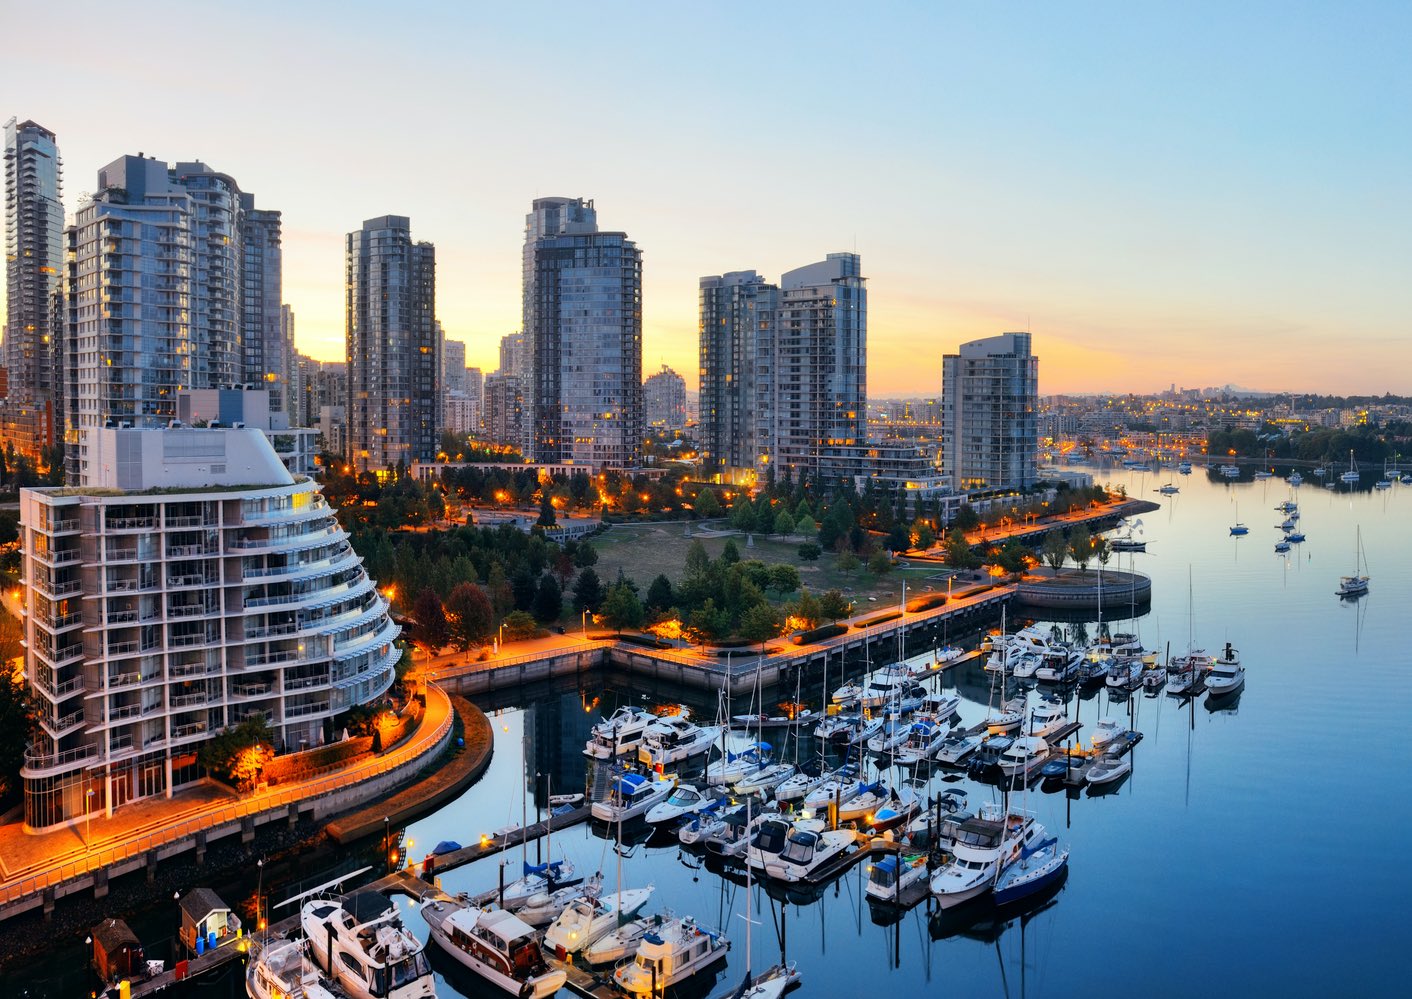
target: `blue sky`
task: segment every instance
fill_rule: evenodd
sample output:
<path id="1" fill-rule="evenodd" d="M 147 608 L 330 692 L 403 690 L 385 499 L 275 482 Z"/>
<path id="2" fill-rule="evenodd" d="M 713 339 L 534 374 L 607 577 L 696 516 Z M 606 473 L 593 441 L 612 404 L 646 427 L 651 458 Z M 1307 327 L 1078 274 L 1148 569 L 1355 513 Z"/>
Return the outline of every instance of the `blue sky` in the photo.
<path id="1" fill-rule="evenodd" d="M 342 236 L 368 216 L 409 214 L 416 236 L 438 244 L 438 312 L 450 336 L 467 341 L 470 362 L 494 367 L 497 338 L 518 326 L 522 220 L 532 197 L 556 194 L 594 197 L 602 226 L 628 231 L 644 250 L 644 369 L 666 362 L 695 382 L 697 277 L 750 267 L 772 276 L 840 249 L 858 250 L 870 281 L 870 393 L 936 394 L 941 356 L 963 340 L 1029 325 L 1041 356 L 1042 391 L 1094 391 L 1219 384 L 1349 392 L 1412 391 L 1412 161 L 1411 4 L 647 4 L 210 4 L 148 12 L 125 23 L 109 4 L 23 5 L 3 0 L 3 21 L 27 41 L 7 51 L 9 93 L 0 115 L 35 119 L 59 133 L 70 209 L 104 163 L 125 152 L 210 162 L 285 216 L 286 299 L 297 312 L 300 348 L 326 359 L 342 355 Z"/>

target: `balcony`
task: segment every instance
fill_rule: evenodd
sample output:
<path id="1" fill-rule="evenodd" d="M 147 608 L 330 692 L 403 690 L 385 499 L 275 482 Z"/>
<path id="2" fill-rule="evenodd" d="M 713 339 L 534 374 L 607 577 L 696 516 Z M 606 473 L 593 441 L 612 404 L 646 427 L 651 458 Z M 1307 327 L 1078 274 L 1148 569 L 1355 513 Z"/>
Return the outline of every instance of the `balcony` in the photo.
<path id="1" fill-rule="evenodd" d="M 193 516 L 168 516 L 164 522 L 167 529 L 210 527 L 217 527 L 216 519 L 198 515 Z"/>
<path id="2" fill-rule="evenodd" d="M 52 534 L 67 533 L 79 531 L 79 522 L 77 518 L 69 518 L 71 519 L 58 520 L 51 522 L 47 530 Z"/>
<path id="3" fill-rule="evenodd" d="M 173 727 L 171 736 L 173 740 L 184 739 L 204 735 L 208 729 L 206 722 L 197 722 Z"/>
<path id="4" fill-rule="evenodd" d="M 40 688 L 55 699 L 62 699 L 78 693 L 82 693 L 85 689 L 85 681 L 83 676 L 76 677 L 57 685 L 53 683 L 52 677 L 47 673 L 41 673 L 36 676 L 35 681 Z"/>
<path id="5" fill-rule="evenodd" d="M 109 724 L 139 717 L 143 714 L 141 705 L 133 704 L 109 709 L 105 712 L 104 723 Z"/>
<path id="6" fill-rule="evenodd" d="M 26 749 L 24 767 L 29 770 L 45 770 L 71 766 L 99 755 L 100 747 L 96 744 L 90 744 L 61 752 L 45 752 L 33 746 Z"/>
<path id="7" fill-rule="evenodd" d="M 155 528 L 155 517 L 110 517 L 105 524 L 108 531 L 151 529 Z"/>
<path id="8" fill-rule="evenodd" d="M 217 549 L 214 545 L 199 544 L 175 545 L 167 547 L 167 558 L 175 558 L 213 556 L 217 554 Z"/>
<path id="9" fill-rule="evenodd" d="M 135 685 L 141 682 L 142 678 L 140 673 L 136 672 L 129 672 L 118 674 L 110 674 L 108 677 L 108 688 L 122 687 Z"/>
<path id="10" fill-rule="evenodd" d="M 213 675 L 221 673 L 221 667 L 219 663 L 208 664 L 204 663 L 187 664 L 170 666 L 167 671 L 168 677 L 173 679 L 207 675 Z"/>
<path id="11" fill-rule="evenodd" d="M 278 652 L 246 656 L 245 665 L 249 667 L 296 661 L 303 655 L 297 651 L 282 651 Z"/>
<path id="12" fill-rule="evenodd" d="M 233 683 L 230 688 L 232 695 L 241 698 L 263 697 L 273 693 L 273 683 Z"/>
<path id="13" fill-rule="evenodd" d="M 195 693 L 173 696 L 169 699 L 172 709 L 184 708 L 206 704 L 212 699 L 210 694 L 206 692 Z"/>
<path id="14" fill-rule="evenodd" d="M 313 676 L 286 680 L 284 686 L 285 691 L 289 692 L 327 686 L 331 683 L 329 676 Z"/>
<path id="15" fill-rule="evenodd" d="M 169 588 L 182 588 L 196 586 L 214 586 L 219 585 L 219 581 L 214 575 L 195 574 L 172 575 L 167 577 L 167 584 Z"/>
<path id="16" fill-rule="evenodd" d="M 246 640 L 251 640 L 296 634 L 299 629 L 298 624 L 291 623 L 268 626 L 261 628 L 250 628 L 245 631 Z"/>
<path id="17" fill-rule="evenodd" d="M 169 648 L 187 648 L 221 641 L 218 637 L 213 637 L 202 634 L 170 636 L 168 642 Z"/>
<path id="18" fill-rule="evenodd" d="M 52 738 L 58 739 L 83 726 L 85 719 L 84 711 L 80 710 L 56 719 L 41 717 L 41 722 Z"/>
<path id="19" fill-rule="evenodd" d="M 170 607 L 168 611 L 168 618 L 186 618 L 219 613 L 217 608 L 200 605 Z"/>
<path id="20" fill-rule="evenodd" d="M 326 701 L 287 706 L 285 712 L 286 719 L 301 717 L 330 711 L 330 703 Z"/>

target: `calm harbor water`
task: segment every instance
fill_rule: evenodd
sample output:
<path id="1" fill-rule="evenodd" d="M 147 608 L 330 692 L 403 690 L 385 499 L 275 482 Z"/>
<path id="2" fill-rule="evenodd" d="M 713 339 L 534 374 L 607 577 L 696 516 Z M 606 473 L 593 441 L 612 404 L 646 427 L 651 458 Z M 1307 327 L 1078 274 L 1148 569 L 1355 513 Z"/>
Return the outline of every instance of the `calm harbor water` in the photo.
<path id="1" fill-rule="evenodd" d="M 1212 653 L 1228 640 L 1240 650 L 1248 673 L 1245 693 L 1219 710 L 1140 694 L 1111 702 L 1106 691 L 1070 705 L 1088 733 L 1098 717 L 1130 717 L 1145 737 L 1135 751 L 1133 774 L 1112 794 L 1029 791 L 1028 808 L 1073 848 L 1064 888 L 1027 912 L 996 913 L 985 904 L 931 919 L 924 904 L 892 920 L 871 911 L 863 895 L 866 864 L 855 867 L 816 895 L 780 902 L 756 884 L 753 948 L 757 969 L 778 959 L 781 941 L 804 975 L 801 995 L 917 994 L 924 989 L 967 995 L 1075 995 L 1117 989 L 1143 995 L 1359 993 L 1397 989 L 1404 976 L 1391 959 L 1403 942 L 1412 868 L 1398 860 L 1398 831 L 1412 810 L 1405 788 L 1412 747 L 1403 730 L 1412 713 L 1406 606 L 1412 594 L 1412 485 L 1379 491 L 1324 490 L 1315 479 L 1294 491 L 1280 479 L 1229 483 L 1205 475 L 1099 469 L 1095 477 L 1162 506 L 1141 518 L 1148 554 L 1115 556 L 1113 564 L 1153 576 L 1153 602 L 1135 625 L 1148 648 L 1185 650 L 1189 635 Z M 462 797 L 406 829 L 416 860 L 440 840 L 473 841 L 482 833 L 520 822 L 525 790 L 536 772 L 551 774 L 554 793 L 583 788 L 583 742 L 590 724 L 622 702 L 654 703 L 628 687 L 598 684 L 590 691 L 533 691 L 517 706 L 495 706 L 496 752 L 488 774 Z M 695 994 L 714 994 L 737 982 L 745 967 L 744 887 L 683 854 L 674 840 L 623 846 L 623 886 L 656 885 L 648 911 L 665 908 L 724 929 L 734 944 L 715 981 L 697 981 Z M 583 824 L 554 836 L 551 852 L 616 882 L 619 857 L 606 834 Z M 978 661 L 948 673 L 943 682 L 963 694 L 962 719 L 969 725 L 985 716 L 988 680 Z M 1356 529 L 1360 527 L 1371 570 L 1371 594 L 1354 604 L 1333 595 L 1339 575 L 1354 570 Z M 1294 496 L 1308 540 L 1283 557 L 1274 553 L 1278 501 Z M 479 891 L 496 885 L 496 858 L 443 874 L 447 891 Z M 440 995 L 500 995 L 437 959 Z M 313 868 L 271 875 L 264 888 L 277 901 L 327 873 Z M 36 996 L 81 995 L 46 970 L 15 984 Z M 324 858 L 328 867 L 380 862 L 380 841 L 355 857 Z M 973 806 L 998 795 L 991 787 L 964 780 Z M 239 994 L 233 980 L 200 989 L 202 995 Z M 823 684 L 817 675 L 805 680 L 804 699 L 817 702 Z M 168 902 L 151 917 L 152 933 L 172 919 Z M 1154 493 L 1167 480 L 1181 486 L 1175 497 Z M 1243 539 L 1227 533 L 1238 520 L 1251 527 Z M 410 911 L 406 922 L 421 936 L 426 926 Z"/>

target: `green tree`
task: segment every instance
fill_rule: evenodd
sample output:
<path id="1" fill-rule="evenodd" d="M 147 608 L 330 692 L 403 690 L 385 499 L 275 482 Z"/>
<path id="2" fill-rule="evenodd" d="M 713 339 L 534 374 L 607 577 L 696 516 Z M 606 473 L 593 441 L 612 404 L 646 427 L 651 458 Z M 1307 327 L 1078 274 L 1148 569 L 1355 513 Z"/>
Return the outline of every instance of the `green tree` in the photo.
<path id="1" fill-rule="evenodd" d="M 598 554 L 594 546 L 586 542 L 580 542 L 575 551 L 574 558 L 574 565 L 581 569 L 595 565 L 598 561 Z"/>
<path id="2" fill-rule="evenodd" d="M 782 623 L 778 612 L 774 606 L 766 602 L 761 602 L 750 607 L 742 614 L 739 631 L 742 638 L 752 642 L 758 642 L 763 647 L 766 642 L 780 633 Z"/>
<path id="3" fill-rule="evenodd" d="M 798 569 L 791 565 L 785 564 L 776 564 L 769 567 L 768 574 L 768 586 L 781 596 L 786 595 L 798 589 L 801 584 L 801 578 Z"/>
<path id="4" fill-rule="evenodd" d="M 884 551 L 878 551 L 871 556 L 868 563 L 868 570 L 875 575 L 880 577 L 890 572 L 892 568 L 892 561 L 888 554 Z"/>
<path id="5" fill-rule="evenodd" d="M 911 531 L 904 525 L 896 522 L 889 530 L 885 547 L 892 552 L 902 552 L 911 547 Z"/>
<path id="6" fill-rule="evenodd" d="M 943 546 L 943 550 L 947 564 L 958 570 L 967 570 L 976 568 L 980 565 L 980 561 L 962 532 L 958 530 L 949 531 Z"/>
<path id="7" fill-rule="evenodd" d="M 806 498 L 801 498 L 794 512 L 797 521 L 802 521 L 807 517 L 810 521 L 814 521 L 814 512 L 809 502 Z"/>
<path id="8" fill-rule="evenodd" d="M 586 610 L 592 613 L 597 611 L 603 601 L 603 590 L 600 578 L 592 568 L 585 568 L 580 573 L 574 587 L 574 608 L 581 612 Z"/>
<path id="9" fill-rule="evenodd" d="M 711 561 L 703 543 L 699 539 L 695 539 L 689 547 L 684 562 L 684 572 L 687 579 L 703 578 L 709 570 Z"/>
<path id="10" fill-rule="evenodd" d="M 248 791 L 254 788 L 265 765 L 273 756 L 273 734 L 263 714 L 255 714 L 202 744 L 198 752 L 198 762 L 211 774 L 234 785 L 239 791 Z"/>
<path id="11" fill-rule="evenodd" d="M 544 527 L 551 527 L 556 525 L 556 512 L 551 499 L 551 495 L 547 491 L 541 496 L 540 512 L 537 524 Z"/>
<path id="12" fill-rule="evenodd" d="M 484 590 L 474 583 L 464 582 L 457 585 L 451 592 L 448 598 L 446 608 L 449 618 L 451 640 L 458 650 L 464 651 L 486 639 L 493 629 L 495 615 L 490 601 Z"/>
<path id="13" fill-rule="evenodd" d="M 802 560 L 809 561 L 816 561 L 821 557 L 822 549 L 819 544 L 812 542 L 807 542 L 800 545 L 798 549 L 798 555 Z"/>
<path id="14" fill-rule="evenodd" d="M 445 610 L 439 596 L 429 587 L 424 587 L 418 594 L 413 603 L 412 614 L 416 622 L 416 642 L 429 654 L 434 654 L 447 645 L 449 638 L 449 628 Z"/>
<path id="15" fill-rule="evenodd" d="M 639 628 L 645 619 L 645 610 L 636 593 L 627 584 L 619 582 L 613 585 L 604 599 L 599 611 L 599 615 L 603 621 L 619 633 L 626 628 Z"/>
<path id="16" fill-rule="evenodd" d="M 789 511 L 781 507 L 774 520 L 774 532 L 782 537 L 788 535 L 794 531 L 795 524 L 794 520 Z"/>
<path id="17" fill-rule="evenodd" d="M 1041 550 L 1041 559 L 1056 573 L 1061 569 L 1068 555 L 1068 543 L 1060 530 L 1056 529 L 1048 532 L 1045 537 Z"/>
<path id="18" fill-rule="evenodd" d="M 558 621 L 563 611 L 563 602 L 562 591 L 555 577 L 551 573 L 541 577 L 534 600 L 533 613 L 538 620 L 547 623 Z"/>
<path id="19" fill-rule="evenodd" d="M 538 586 L 535 577 L 527 565 L 521 565 L 511 578 L 511 585 L 515 610 L 528 612 L 533 605 Z"/>
<path id="20" fill-rule="evenodd" d="M 1086 524 L 1080 524 L 1072 528 L 1069 539 L 1069 551 L 1074 561 L 1079 566 L 1081 574 L 1086 571 L 1087 566 L 1096 553 L 1091 533 Z"/>
<path id="21" fill-rule="evenodd" d="M 487 579 L 486 590 L 496 616 L 501 617 L 514 609 L 514 597 L 513 590 L 506 575 L 502 564 L 497 561 L 490 568 Z"/>
<path id="22" fill-rule="evenodd" d="M 971 531 L 980 525 L 981 520 L 977 512 L 968 503 L 963 503 L 958 510 L 950 526 L 961 531 Z"/>
<path id="23" fill-rule="evenodd" d="M 805 512 L 799 516 L 795 523 L 794 529 L 794 533 L 806 537 L 814 536 L 818 530 L 818 526 L 814 520 L 811 513 Z"/>
<path id="24" fill-rule="evenodd" d="M 656 611 L 666 610 L 674 606 L 676 598 L 669 579 L 663 574 L 659 574 L 652 581 L 648 589 L 644 606 L 649 610 Z"/>
<path id="25" fill-rule="evenodd" d="M 721 505 L 713 489 L 708 487 L 700 490 L 695 497 L 693 508 L 696 516 L 702 519 L 707 519 L 719 517 L 721 513 Z"/>
<path id="26" fill-rule="evenodd" d="M 797 626 L 804 629 L 813 629 L 824 616 L 821 601 L 805 588 L 800 594 L 799 598 L 790 607 L 788 612 L 790 617 L 794 618 Z"/>
<path id="27" fill-rule="evenodd" d="M 539 626 L 532 615 L 528 612 L 516 610 L 507 615 L 503 622 L 506 638 L 512 640 L 522 640 L 534 637 L 539 634 Z"/>
<path id="28" fill-rule="evenodd" d="M 936 542 L 936 534 L 930 523 L 924 520 L 919 520 L 914 523 L 912 531 L 918 549 L 924 551 L 929 550 Z"/>
<path id="29" fill-rule="evenodd" d="M 836 563 L 837 569 L 842 572 L 852 572 L 858 569 L 861 563 L 857 556 L 850 551 L 846 550 L 838 556 Z"/>
<path id="30" fill-rule="evenodd" d="M 733 538 L 727 538 L 720 557 L 720 563 L 725 566 L 729 566 L 739 563 L 741 559 L 740 551 Z"/>
<path id="31" fill-rule="evenodd" d="M 689 639 L 699 644 L 708 641 L 717 640 L 725 636 L 729 630 L 729 616 L 719 608 L 713 598 L 707 598 L 702 605 L 690 614 L 687 624 Z"/>
<path id="32" fill-rule="evenodd" d="M 836 621 L 848 616 L 851 611 L 851 604 L 838 589 L 830 589 L 821 595 L 819 603 L 822 616 L 827 620 Z"/>
<path id="33" fill-rule="evenodd" d="M 732 526 L 748 535 L 755 530 L 757 522 L 755 509 L 748 497 L 742 494 L 737 499 L 732 509 L 730 521 Z"/>

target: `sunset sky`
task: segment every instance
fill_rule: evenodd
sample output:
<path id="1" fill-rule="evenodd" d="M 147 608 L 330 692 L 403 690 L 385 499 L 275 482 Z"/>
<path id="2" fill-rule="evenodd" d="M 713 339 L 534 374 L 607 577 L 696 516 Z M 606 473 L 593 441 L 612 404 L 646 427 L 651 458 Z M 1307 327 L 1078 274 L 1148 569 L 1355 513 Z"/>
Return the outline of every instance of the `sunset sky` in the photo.
<path id="1" fill-rule="evenodd" d="M 1171 383 L 1342 392 L 1412 391 L 1412 76 L 1407 61 L 1412 5 L 1396 3 L 677 4 L 262 3 L 184 5 L 131 17 L 109 4 L 0 2 L 7 66 L 1 117 L 31 118 L 58 132 L 70 211 L 104 164 L 126 152 L 205 161 L 284 214 L 285 300 L 296 310 L 299 349 L 325 360 L 343 357 L 342 238 L 366 217 L 410 215 L 414 236 L 437 244 L 439 316 L 449 336 L 468 342 L 468 362 L 494 369 L 498 337 L 519 327 L 521 229 L 532 198 L 551 194 L 594 198 L 602 228 L 625 230 L 644 251 L 644 373 L 669 363 L 695 388 L 697 277 L 752 267 L 770 277 L 838 250 L 859 251 L 869 283 L 869 394 L 936 395 L 942 355 L 964 340 L 1029 327 L 1041 360 L 1041 392 L 1156 390 Z"/>

